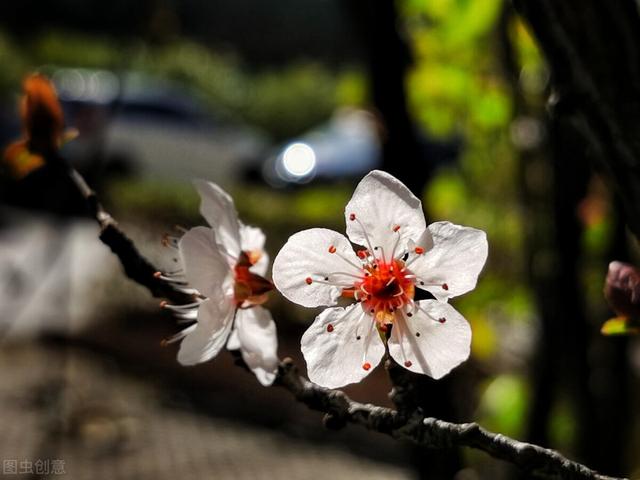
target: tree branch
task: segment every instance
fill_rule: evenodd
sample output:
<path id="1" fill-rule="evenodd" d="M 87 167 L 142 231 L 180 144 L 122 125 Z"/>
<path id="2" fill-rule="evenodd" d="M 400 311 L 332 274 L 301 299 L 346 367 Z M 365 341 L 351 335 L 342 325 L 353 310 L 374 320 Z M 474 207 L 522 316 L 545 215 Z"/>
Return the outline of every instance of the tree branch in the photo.
<path id="1" fill-rule="evenodd" d="M 532 474 L 545 478 L 575 480 L 579 479 L 612 480 L 616 478 L 602 475 L 579 463 L 569 460 L 556 451 L 512 439 L 504 435 L 490 432 L 475 423 L 456 424 L 417 414 L 405 416 L 392 409 L 356 402 L 340 391 L 327 389 L 316 385 L 299 375 L 296 367 L 291 359 L 286 359 L 280 363 L 276 384 L 283 387 L 292 393 L 297 400 L 312 409 L 326 413 L 330 419 L 338 419 L 337 423 L 332 422 L 333 426 L 350 423 L 362 426 L 370 430 L 389 435 L 400 440 L 408 440 L 428 448 L 442 449 L 457 446 L 464 446 L 484 451 L 493 457 L 509 462 Z"/>
<path id="2" fill-rule="evenodd" d="M 121 230 L 112 216 L 104 209 L 95 193 L 88 185 L 82 176 L 74 169 L 69 167 L 69 176 L 75 186 L 86 202 L 89 212 L 99 225 L 101 230 L 99 237 L 102 242 L 109 247 L 114 254 L 118 257 L 126 275 L 132 280 L 148 289 L 152 296 L 160 298 L 166 298 L 177 304 L 184 304 L 193 301 L 191 296 L 184 293 L 175 288 L 170 284 L 156 277 L 157 268 L 139 252 L 132 240 Z"/>

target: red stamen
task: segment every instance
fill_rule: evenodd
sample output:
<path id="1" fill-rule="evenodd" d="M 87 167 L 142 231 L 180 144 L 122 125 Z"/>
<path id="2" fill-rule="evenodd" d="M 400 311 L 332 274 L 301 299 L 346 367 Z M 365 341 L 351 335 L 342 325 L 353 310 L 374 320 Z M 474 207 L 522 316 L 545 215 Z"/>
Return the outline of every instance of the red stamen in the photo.
<path id="1" fill-rule="evenodd" d="M 443 318 L 439 318 L 438 321 L 438 322 L 442 324 L 446 322 L 446 318 L 442 317 Z"/>
<path id="2" fill-rule="evenodd" d="M 156 279 L 160 278 L 162 276 L 162 272 L 158 271 L 156 271 L 153 275 Z"/>
<path id="3" fill-rule="evenodd" d="M 237 304 L 240 305 L 247 301 L 253 305 L 258 305 L 264 303 L 267 299 L 266 294 L 271 291 L 274 287 L 272 283 L 264 278 L 250 271 L 251 263 L 247 252 L 241 252 L 238 262 L 234 269 L 235 276 L 234 293 L 234 298 Z"/>
<path id="4" fill-rule="evenodd" d="M 160 302 L 159 307 L 161 308 L 165 308 L 168 304 L 169 303 L 165 300 L 164 300 Z"/>
<path id="5" fill-rule="evenodd" d="M 400 260 L 395 259 L 388 263 L 378 259 L 375 265 L 368 265 L 364 267 L 364 278 L 355 286 L 366 295 L 363 299 L 365 308 L 372 314 L 376 314 L 376 318 L 381 327 L 379 327 L 381 332 L 385 331 L 383 325 L 392 323 L 395 310 L 402 308 L 410 302 L 414 295 L 414 279 L 410 272 L 404 268 L 404 263 Z"/>
<path id="6" fill-rule="evenodd" d="M 409 367 L 412 365 L 412 362 L 408 360 L 404 362 L 404 366 L 408 368 Z"/>
<path id="7" fill-rule="evenodd" d="M 400 230 L 401 226 L 400 225 L 396 225 L 393 227 L 393 231 L 396 232 L 398 232 Z"/>
<path id="8" fill-rule="evenodd" d="M 357 256 L 361 259 L 366 259 L 366 258 L 368 254 L 367 250 L 358 250 L 357 252 Z"/>
<path id="9" fill-rule="evenodd" d="M 356 290 L 353 288 L 346 288 L 342 290 L 342 292 L 341 296 L 344 298 L 355 298 L 356 296 Z"/>
<path id="10" fill-rule="evenodd" d="M 329 332 L 330 333 L 334 331 L 334 326 L 332 324 L 328 324 L 326 328 L 327 332 Z"/>
<path id="11" fill-rule="evenodd" d="M 371 364 L 367 362 L 362 365 L 362 368 L 366 371 L 370 370 L 371 366 Z"/>
<path id="12" fill-rule="evenodd" d="M 307 277 L 305 280 L 305 282 L 309 285 L 310 285 L 314 282 L 313 281 L 311 277 Z"/>
<path id="13" fill-rule="evenodd" d="M 332 254 L 336 252 L 336 247 L 334 245 L 330 245 L 328 249 L 329 253 L 333 253 Z"/>
<path id="14" fill-rule="evenodd" d="M 356 217 L 355 213 L 351 213 L 349 216 L 350 221 L 354 221 L 356 218 Z"/>
<path id="15" fill-rule="evenodd" d="M 415 251 L 416 254 L 420 255 L 424 253 L 424 248 L 420 247 L 415 247 L 414 251 Z"/>
<path id="16" fill-rule="evenodd" d="M 445 283 L 443 284 L 442 285 L 442 289 L 444 289 L 446 291 L 450 290 L 449 289 L 448 285 Z"/>

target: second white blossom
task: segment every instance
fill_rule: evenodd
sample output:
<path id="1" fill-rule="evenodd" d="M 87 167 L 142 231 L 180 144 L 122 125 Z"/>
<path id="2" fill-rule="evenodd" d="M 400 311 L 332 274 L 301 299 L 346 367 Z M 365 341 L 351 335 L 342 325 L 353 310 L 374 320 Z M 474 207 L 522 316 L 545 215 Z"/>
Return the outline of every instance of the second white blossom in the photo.
<path id="1" fill-rule="evenodd" d="M 268 267 L 268 257 L 264 251 L 265 236 L 260 229 L 244 225 L 238 219 L 233 201 L 230 196 L 215 184 L 199 180 L 194 182 L 201 198 L 201 213 L 212 227 L 195 227 L 184 234 L 177 244 L 184 271 L 181 275 L 194 290 L 196 301 L 189 305 L 165 305 L 186 320 L 197 321 L 172 338 L 173 341 L 182 340 L 178 354 L 178 361 L 184 365 L 193 365 L 212 359 L 226 345 L 228 349 L 240 350 L 244 361 L 263 385 L 270 385 L 275 378 L 278 363 L 276 327 L 269 311 L 260 305 L 266 300 L 266 293 L 272 289 L 272 283 L 263 278 Z"/>

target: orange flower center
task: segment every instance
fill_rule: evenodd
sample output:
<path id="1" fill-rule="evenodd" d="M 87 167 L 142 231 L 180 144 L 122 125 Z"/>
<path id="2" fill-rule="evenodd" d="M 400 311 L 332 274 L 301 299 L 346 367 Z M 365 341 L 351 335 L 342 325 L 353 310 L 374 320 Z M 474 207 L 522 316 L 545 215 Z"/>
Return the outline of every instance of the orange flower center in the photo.
<path id="1" fill-rule="evenodd" d="M 274 288 L 272 282 L 250 271 L 250 268 L 259 260 L 260 256 L 255 254 L 255 252 L 241 252 L 240 256 L 237 263 L 234 268 L 235 281 L 234 288 L 234 296 L 236 303 L 239 307 L 246 302 L 251 305 L 258 305 L 264 303 L 267 299 L 267 293 Z"/>
<path id="2" fill-rule="evenodd" d="M 414 276 L 406 269 L 403 260 L 395 259 L 388 263 L 378 259 L 375 263 L 365 266 L 363 279 L 355 283 L 353 289 L 343 289 L 343 296 L 353 297 L 362 301 L 364 308 L 372 314 L 379 325 L 392 324 L 395 310 L 402 308 L 412 301 L 415 293 Z"/>

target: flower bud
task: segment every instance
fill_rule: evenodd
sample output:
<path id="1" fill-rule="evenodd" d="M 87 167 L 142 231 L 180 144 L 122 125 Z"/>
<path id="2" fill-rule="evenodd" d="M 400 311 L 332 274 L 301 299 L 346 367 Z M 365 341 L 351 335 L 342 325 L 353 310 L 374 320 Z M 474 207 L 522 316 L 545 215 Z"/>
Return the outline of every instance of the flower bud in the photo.
<path id="1" fill-rule="evenodd" d="M 617 261 L 610 262 L 604 288 L 604 294 L 609 305 L 617 315 L 632 318 L 640 318 L 640 270 L 633 265 Z"/>

